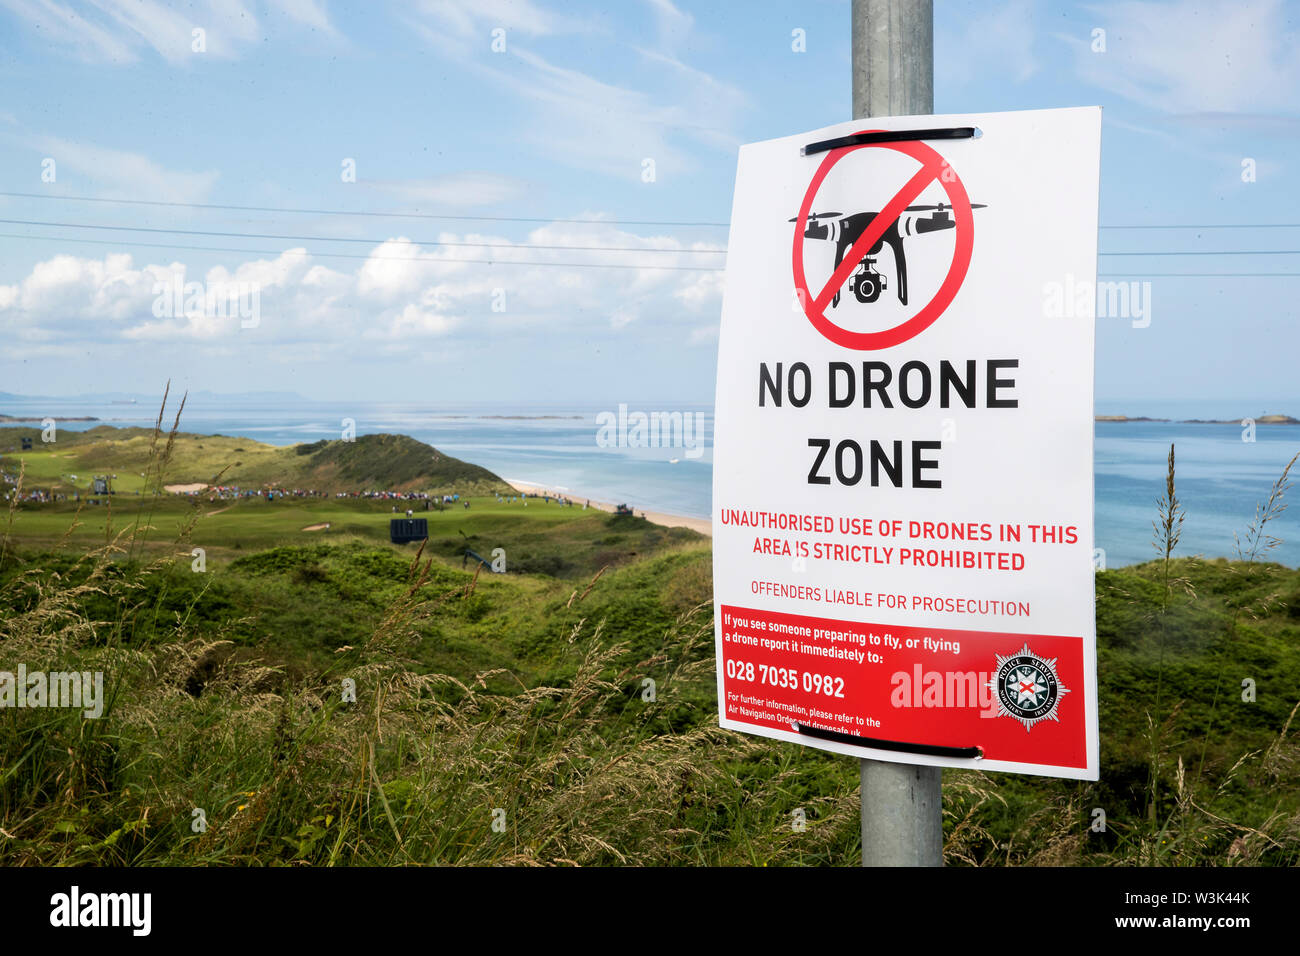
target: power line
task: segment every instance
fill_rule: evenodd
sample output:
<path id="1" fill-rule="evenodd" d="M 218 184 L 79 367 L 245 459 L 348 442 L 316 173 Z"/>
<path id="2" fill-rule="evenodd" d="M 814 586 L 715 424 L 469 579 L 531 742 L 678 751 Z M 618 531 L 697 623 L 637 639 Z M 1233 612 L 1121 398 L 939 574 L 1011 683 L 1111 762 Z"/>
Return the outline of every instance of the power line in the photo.
<path id="1" fill-rule="evenodd" d="M 0 223 L 14 225 L 167 234 L 314 242 L 368 243 L 377 245 L 392 241 L 393 236 L 386 239 L 316 236 L 180 229 L 12 219 L 0 219 Z M 609 247 L 555 244 L 426 240 L 407 240 L 417 245 L 460 247 L 613 252 L 671 253 L 688 255 L 705 254 L 725 254 L 725 249 L 694 250 L 632 247 Z"/>
<path id="2" fill-rule="evenodd" d="M 0 196 L 7 197 L 197 209 L 302 214 L 469 221 L 538 223 L 556 222 L 598 225 L 635 225 L 728 228 L 730 222 L 700 221 L 627 220 L 572 217 L 521 217 L 389 212 L 312 208 L 195 203 L 154 200 L 75 196 L 43 193 L 0 191 Z M 1300 228 L 1300 222 L 1295 223 L 1101 224 L 1099 229 L 1136 230 L 1274 228 Z"/>
<path id="3" fill-rule="evenodd" d="M 0 191 L 0 196 L 60 200 L 214 210 L 396 218 L 533 223 L 553 223 L 558 222 L 578 224 L 701 227 L 729 227 L 729 222 L 635 220 L 615 220 L 574 217 L 570 218 L 560 217 L 540 218 L 454 214 L 431 214 L 325 209 L 194 203 L 136 199 L 122 199 Z"/>
<path id="4" fill-rule="evenodd" d="M 340 253 L 314 253 L 305 251 L 256 249 L 131 241 L 127 244 L 132 246 L 184 251 L 206 251 L 248 253 L 277 256 L 293 254 L 298 255 L 359 260 L 369 259 L 403 261 L 418 261 L 442 264 L 480 264 L 492 266 L 559 267 L 633 269 L 668 271 L 722 272 L 722 267 L 701 267 L 644 265 L 629 263 L 584 263 L 504 260 L 500 259 L 437 259 L 426 257 L 400 256 L 380 256 Z M 1175 277 L 1185 278 L 1230 277 L 1300 277 L 1300 272 L 1186 273 L 1098 273 L 1099 278 L 1131 277 L 1136 278 Z M 6 238 L 112 246 L 120 248 L 123 244 L 119 241 L 8 233 L 0 233 L 0 238 Z"/>
<path id="5" fill-rule="evenodd" d="M 1203 251 L 1199 250 L 1177 251 L 1140 251 L 1118 252 L 1099 252 L 1098 256 L 1161 256 L 1184 255 L 1208 256 L 1247 255 L 1265 255 L 1300 254 L 1300 249 L 1296 250 L 1217 250 Z"/>
<path id="6" fill-rule="evenodd" d="M 225 238 L 282 240 L 286 241 L 364 243 L 382 245 L 392 239 L 358 238 L 256 233 L 249 232 L 178 229 L 0 218 L 2 224 L 45 227 L 192 236 L 212 236 Z M 672 253 L 685 255 L 708 254 L 726 254 L 726 249 L 693 250 L 629 247 L 605 247 L 558 244 L 538 244 L 498 242 L 475 242 L 424 240 L 409 240 L 415 245 L 479 248 L 495 248 L 517 250 L 555 250 L 601 252 L 635 252 Z M 1277 255 L 1300 254 L 1300 249 L 1285 250 L 1200 250 L 1099 252 L 1098 256 L 1184 256 Z"/>
<path id="7" fill-rule="evenodd" d="M 0 233 L 0 238 L 7 238 L 114 246 L 120 248 L 124 245 L 175 250 L 209 251 L 243 253 L 277 256 L 293 254 L 307 256 L 361 260 L 396 261 L 417 261 L 435 264 L 482 264 L 491 266 L 556 267 L 635 269 L 666 271 L 722 272 L 722 267 L 704 267 L 649 265 L 633 263 L 613 263 L 526 261 L 503 259 L 457 259 L 414 256 L 400 256 L 312 252 L 304 250 L 274 250 L 143 242 L 139 241 L 103 240 L 22 234 Z"/>
<path id="8" fill-rule="evenodd" d="M 1159 229 L 1226 229 L 1249 228 L 1300 228 L 1300 223 L 1266 223 L 1232 224 L 1217 223 L 1214 224 L 1128 224 L 1102 225 L 1098 228 L 1107 229 L 1134 230 Z"/>
<path id="9" fill-rule="evenodd" d="M 1168 277 L 1193 278 L 1212 277 L 1293 277 L 1300 278 L 1300 271 L 1292 272 L 1253 272 L 1219 273 L 1200 272 L 1192 273 L 1098 273 L 1098 278 L 1113 278 L 1118 277 L 1141 278 Z"/>
<path id="10" fill-rule="evenodd" d="M 1096 278 L 1262 278 L 1270 276 L 1279 277 L 1285 276 L 1293 278 L 1300 278 L 1300 272 L 1098 272 Z"/>

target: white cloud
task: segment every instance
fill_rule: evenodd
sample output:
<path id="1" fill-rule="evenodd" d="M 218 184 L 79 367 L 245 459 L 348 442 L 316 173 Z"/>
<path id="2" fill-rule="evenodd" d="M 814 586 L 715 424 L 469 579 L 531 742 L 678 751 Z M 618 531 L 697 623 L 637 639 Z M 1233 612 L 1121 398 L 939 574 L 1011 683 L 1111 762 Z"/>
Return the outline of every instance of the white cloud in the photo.
<path id="1" fill-rule="evenodd" d="M 1271 110 L 1294 111 L 1296 90 L 1300 88 L 1300 40 L 1282 0 L 1179 0 L 1169 3 L 1129 0 L 1086 8 L 1106 32 L 1106 53 L 1093 53 L 1087 40 L 1064 37 L 1076 50 L 1079 73 L 1088 82 L 1148 108 L 1175 113 L 1257 113 Z"/>
<path id="2" fill-rule="evenodd" d="M 297 22 L 336 37 L 337 32 L 322 4 L 314 0 L 277 0 L 277 5 L 284 14 Z"/>
<path id="3" fill-rule="evenodd" d="M 416 10 L 430 21 L 461 38 L 468 38 L 477 33 L 482 35 L 484 48 L 488 48 L 491 30 L 500 27 L 507 31 L 507 45 L 510 31 L 518 31 L 531 36 L 586 31 L 580 20 L 567 18 L 547 10 L 531 0 L 420 0 L 415 6 Z"/>
<path id="4" fill-rule="evenodd" d="M 638 49 L 638 53 L 650 61 L 667 67 L 682 84 L 681 89 L 690 92 L 687 102 L 695 104 L 693 109 L 684 109 L 674 119 L 681 130 L 687 130 L 695 137 L 718 148 L 729 152 L 737 150 L 741 144 L 740 138 L 731 130 L 735 122 L 747 105 L 746 97 L 740 89 L 662 52 Z"/>
<path id="5" fill-rule="evenodd" d="M 208 11 L 197 12 L 190 17 L 153 0 L 96 0 L 93 4 L 108 17 L 124 37 L 136 37 L 169 62 L 175 64 L 183 62 L 194 55 L 192 30 L 202 29 L 207 33 L 203 41 L 208 55 L 225 58 L 233 55 L 231 38 L 213 22 L 216 18 Z M 241 32 L 246 32 L 251 24 L 236 18 L 235 23 Z"/>
<path id="6" fill-rule="evenodd" d="M 135 63 L 149 50 L 174 65 L 191 63 L 197 55 L 231 60 L 254 48 L 266 37 L 260 19 L 242 0 L 200 0 L 181 6 L 149 0 L 0 0 L 0 6 L 5 7 L 33 33 L 85 62 L 127 64 Z M 273 0 L 258 5 L 264 10 L 278 9 L 292 22 L 337 37 L 327 13 L 317 0 Z M 204 49 L 199 53 L 193 49 L 195 29 L 203 29 Z"/>
<path id="7" fill-rule="evenodd" d="M 431 203 L 458 208 L 469 208 L 506 202 L 524 196 L 529 187 L 525 181 L 514 177 L 481 171 L 468 171 L 424 179 L 400 180 L 365 180 L 362 185 L 388 192 L 410 203 Z"/>
<path id="8" fill-rule="evenodd" d="M 58 167 L 69 169 L 100 185 L 108 195 L 116 197 L 138 197 L 145 194 L 159 200 L 173 202 L 192 202 L 204 200 L 219 177 L 218 171 L 186 172 L 169 170 L 143 155 L 88 143 L 77 142 L 49 135 L 37 135 L 22 138 L 29 146 L 54 159 Z"/>
<path id="9" fill-rule="evenodd" d="M 491 243 L 491 248 L 445 245 L 424 247 L 398 236 L 375 246 L 361 265 L 345 271 L 315 260 L 302 249 L 210 267 L 204 273 L 182 262 L 136 264 L 129 254 L 116 253 L 97 259 L 59 253 L 36 264 L 28 274 L 0 288 L 0 334 L 14 344 L 6 351 L 16 358 L 103 346 L 195 347 L 205 356 L 233 348 L 293 346 L 274 350 L 282 356 L 372 358 L 398 354 L 405 345 L 452 338 L 485 345 L 514 334 L 584 335 L 600 329 L 618 331 L 653 318 L 657 332 L 679 328 L 682 341 L 698 342 L 700 317 L 712 318 L 720 303 L 720 274 L 652 268 L 648 266 L 722 266 L 722 255 L 692 255 L 692 249 L 719 249 L 707 243 L 687 244 L 669 235 L 639 235 L 613 226 L 555 222 L 538 227 L 519 242 L 477 233 L 442 233 L 441 242 Z M 261 318 L 256 328 L 241 328 L 239 314 L 207 315 L 189 306 L 187 283 L 200 283 L 202 293 L 237 287 L 241 296 L 256 288 Z M 178 275 L 187 302 L 174 309 L 173 289 Z M 636 268 L 591 268 L 612 263 L 636 263 Z M 539 245 L 591 247 L 583 249 L 539 249 Z M 483 258 L 500 264 L 490 268 L 472 261 Z"/>
<path id="10" fill-rule="evenodd" d="M 36 34 L 54 44 L 68 48 L 79 58 L 91 62 L 133 63 L 138 58 L 133 48 L 134 38 L 122 35 L 116 24 L 103 25 L 85 17 L 73 7 L 50 0 L 0 0 L 0 4 L 7 8 Z"/>
<path id="11" fill-rule="evenodd" d="M 961 88 L 984 76 L 1008 77 L 1016 82 L 1024 82 L 1039 72 L 1042 64 L 1035 50 L 1035 15 L 1037 6 L 1034 0 L 1013 0 L 993 10 L 985 0 L 981 0 L 973 6 L 945 5 L 944 16 L 935 18 L 935 84 L 938 89 Z"/>
<path id="12" fill-rule="evenodd" d="M 533 120 L 526 137 L 534 145 L 565 163 L 629 180 L 640 180 L 644 158 L 655 160 L 656 179 L 684 174 L 693 166 L 682 140 L 694 139 L 711 146 L 732 149 L 739 145 L 739 138 L 730 131 L 744 98 L 740 92 L 714 80 L 711 96 L 700 96 L 701 72 L 683 79 L 679 63 L 659 55 L 679 81 L 679 95 L 670 98 L 608 83 L 580 71 L 555 64 L 537 54 L 516 48 L 512 51 L 510 69 L 489 69 L 490 77 L 533 104 Z"/>
<path id="13" fill-rule="evenodd" d="M 675 49 L 694 29 L 694 17 L 680 10 L 671 0 L 646 0 L 657 21 L 660 45 L 665 49 Z"/>
<path id="14" fill-rule="evenodd" d="M 494 3 L 424 3 L 418 8 L 424 16 L 410 20 L 412 28 L 449 60 L 527 103 L 527 120 L 520 132 L 520 139 L 566 165 L 636 182 L 641 177 L 643 159 L 654 159 L 657 179 L 685 174 L 692 168 L 688 141 L 731 152 L 741 144 L 734 127 L 748 103 L 743 91 L 685 63 L 669 51 L 629 47 L 661 71 L 651 91 L 609 82 L 556 62 L 509 39 L 504 54 L 488 54 Z M 661 47 L 688 30 L 692 20 L 669 2 L 651 3 L 660 27 Z M 536 37 L 597 27 L 561 21 L 523 17 Z M 515 12 L 522 17 L 531 7 L 526 3 Z M 466 42 L 479 32 L 483 41 Z"/>
<path id="15" fill-rule="evenodd" d="M 449 331 L 455 323 L 456 317 L 438 311 L 438 296 L 434 294 L 430 309 L 414 303 L 409 303 L 398 313 L 388 318 L 386 322 L 377 328 L 373 327 L 367 330 L 366 334 L 372 337 L 403 338 L 408 337 L 439 336 Z"/>
<path id="16" fill-rule="evenodd" d="M 1240 186 L 1241 163 L 1245 157 L 1238 152 L 1226 151 L 1206 134 L 1230 128 L 1269 128 L 1273 125 L 1262 121 L 1266 118 L 1250 114 L 1182 114 L 1168 117 L 1154 117 L 1152 126 L 1122 120 L 1113 115 L 1106 116 L 1107 125 L 1140 134 L 1160 142 L 1173 154 L 1185 157 L 1195 156 L 1211 164 L 1219 170 L 1215 187 Z M 1270 179 L 1281 174 L 1286 167 L 1273 159 L 1261 156 L 1256 159 L 1256 174 L 1260 180 Z M 1210 115 L 1222 117 L 1221 123 L 1210 123 L 1208 119 Z"/>
<path id="17" fill-rule="evenodd" d="M 126 328 L 122 333 L 122 338 L 130 342 L 160 344 L 166 343 L 193 344 L 229 343 L 230 338 L 238 333 L 240 320 L 237 315 L 229 316 L 196 314 L 181 315 L 164 321 L 145 320 Z"/>
<path id="18" fill-rule="evenodd" d="M 359 295 L 374 299 L 379 302 L 391 302 L 402 296 L 411 296 L 429 276 L 429 265 L 427 259 L 420 261 L 419 255 L 420 249 L 406 237 L 396 237 L 375 248 L 360 269 L 357 278 L 357 291 Z"/>
<path id="19" fill-rule="evenodd" d="M 699 327 L 691 332 L 688 339 L 688 343 L 692 345 L 706 345 L 717 341 L 719 334 L 719 326 L 715 324 Z"/>
<path id="20" fill-rule="evenodd" d="M 215 266 L 206 273 L 206 281 L 213 283 L 239 283 L 254 284 L 264 289 L 288 289 L 300 284 L 311 267 L 305 248 L 287 250 L 274 260 L 259 259 L 241 263 L 232 271 L 221 265 Z"/>
<path id="21" fill-rule="evenodd" d="M 18 293 L 12 297 L 6 311 L 18 310 L 48 316 L 51 324 L 71 327 L 81 322 L 101 320 L 115 323 L 131 317 L 139 301 L 146 296 L 151 300 L 154 283 L 166 273 L 164 267 L 152 266 L 140 271 L 133 268 L 130 255 L 110 254 L 102 260 L 84 259 L 70 255 L 60 255 L 36 264 L 31 273 L 17 285 Z"/>
<path id="22" fill-rule="evenodd" d="M 692 311 L 701 311 L 720 301 L 723 286 L 724 272 L 696 273 L 697 277 L 682 284 L 673 292 L 674 297 Z"/>

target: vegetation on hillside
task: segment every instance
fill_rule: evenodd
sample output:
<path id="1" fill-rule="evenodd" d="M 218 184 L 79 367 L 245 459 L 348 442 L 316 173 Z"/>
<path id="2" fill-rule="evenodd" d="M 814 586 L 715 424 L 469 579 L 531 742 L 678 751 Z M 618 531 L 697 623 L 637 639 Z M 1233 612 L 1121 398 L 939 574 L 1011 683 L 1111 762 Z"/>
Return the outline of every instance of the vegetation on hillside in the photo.
<path id="1" fill-rule="evenodd" d="M 179 514 L 166 548 L 132 548 L 129 514 L 103 539 L 31 547 L 21 529 L 36 513 L 11 513 L 0 551 L 0 650 L 34 670 L 103 670 L 109 700 L 97 721 L 65 709 L 0 710 L 0 864 L 183 864 L 296 865 L 437 863 L 608 864 L 856 864 L 860 857 L 856 761 L 717 728 L 708 541 L 688 532 L 555 506 L 502 511 L 479 499 L 470 511 L 433 522 L 427 547 L 396 547 L 360 534 L 225 551 L 201 573 L 193 570 L 192 545 L 209 533 L 201 511 Z M 1102 780 L 1092 783 L 958 770 L 944 774 L 945 857 L 952 864 L 1296 865 L 1300 856 L 1300 572 L 1267 562 L 1270 523 L 1282 509 L 1285 475 L 1246 531 L 1236 562 L 1172 557 L 1182 519 L 1171 471 L 1157 519 L 1158 561 L 1097 574 Z M 506 555 L 533 553 L 535 562 L 495 576 L 461 560 L 471 533 L 485 546 L 511 533 Z"/>
<path id="2" fill-rule="evenodd" d="M 505 481 L 486 469 L 448 455 L 406 435 L 376 434 L 279 447 L 247 439 L 174 431 L 168 438 L 171 442 L 166 477 L 169 484 L 217 484 L 255 489 L 266 487 L 313 490 L 329 493 L 374 490 L 472 494 L 512 493 Z M 55 442 L 43 443 L 38 428 L 6 428 L 0 431 L 0 469 L 13 475 L 24 466 L 27 486 L 65 494 L 90 492 L 93 475 L 117 475 L 112 487 L 120 494 L 155 490 L 147 480 L 158 453 L 155 429 L 101 425 L 84 431 L 57 429 Z M 31 450 L 21 450 L 21 437 L 33 438 Z"/>

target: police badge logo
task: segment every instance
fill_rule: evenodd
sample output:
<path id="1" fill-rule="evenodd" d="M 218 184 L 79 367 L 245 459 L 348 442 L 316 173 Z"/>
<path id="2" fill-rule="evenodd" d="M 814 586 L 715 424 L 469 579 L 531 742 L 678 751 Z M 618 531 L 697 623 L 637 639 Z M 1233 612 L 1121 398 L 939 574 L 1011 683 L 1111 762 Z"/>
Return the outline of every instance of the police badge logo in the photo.
<path id="1" fill-rule="evenodd" d="M 1028 733 L 1038 721 L 1049 720 L 1060 721 L 1057 715 L 1059 700 L 1070 691 L 1060 683 L 1055 673 L 1056 659 L 1046 659 L 1033 654 L 1026 643 L 1019 652 L 1009 656 L 996 655 L 997 665 L 996 675 L 987 684 L 996 694 L 1000 716 L 1008 716 L 1021 722 Z"/>

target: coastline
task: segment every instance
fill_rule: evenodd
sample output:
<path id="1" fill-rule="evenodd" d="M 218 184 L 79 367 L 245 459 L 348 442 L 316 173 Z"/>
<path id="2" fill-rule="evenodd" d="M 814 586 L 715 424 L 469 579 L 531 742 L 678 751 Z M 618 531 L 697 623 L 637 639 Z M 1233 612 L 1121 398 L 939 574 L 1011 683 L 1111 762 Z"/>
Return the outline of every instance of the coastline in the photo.
<path id="1" fill-rule="evenodd" d="M 1094 415 L 1094 422 L 1121 423 L 1193 424 L 1203 424 L 1240 426 L 1249 420 L 1258 425 L 1300 425 L 1300 420 L 1288 415 L 1276 414 L 1267 414 L 1254 418 L 1246 416 L 1241 419 L 1181 419 L 1155 418 L 1143 416 L 1133 417 L 1125 415 Z"/>
<path id="2" fill-rule="evenodd" d="M 663 512 L 644 510 L 630 502 L 636 515 L 643 516 L 652 523 L 667 527 L 686 527 L 708 537 L 713 533 L 711 519 L 679 515 Z M 589 501 L 593 508 L 612 513 L 618 504 L 590 497 L 572 489 L 560 488 L 558 493 L 581 504 Z M 516 479 L 503 479 L 512 487 L 521 492 L 554 496 L 556 491 L 555 487 Z"/>

